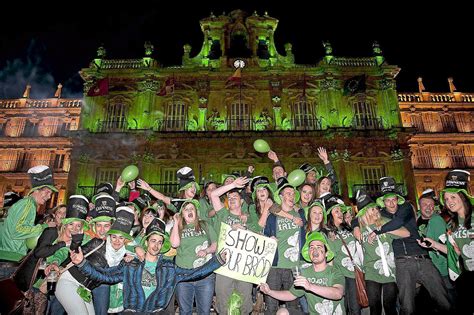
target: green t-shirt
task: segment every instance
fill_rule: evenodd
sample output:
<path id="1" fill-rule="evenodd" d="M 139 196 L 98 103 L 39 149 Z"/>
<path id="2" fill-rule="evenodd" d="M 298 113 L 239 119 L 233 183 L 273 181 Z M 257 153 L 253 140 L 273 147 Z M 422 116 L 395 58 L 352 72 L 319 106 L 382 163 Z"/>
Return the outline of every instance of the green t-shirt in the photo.
<path id="1" fill-rule="evenodd" d="M 299 264 L 300 254 L 300 246 L 299 242 L 300 238 L 300 227 L 291 220 L 281 217 L 277 216 L 276 229 L 276 237 L 278 240 L 277 251 L 278 249 L 278 263 L 276 268 L 285 268 L 290 269 L 295 266 Z M 293 210 L 288 212 L 290 214 L 296 217 L 299 217 L 299 214 Z"/>
<path id="2" fill-rule="evenodd" d="M 259 217 L 257 213 L 256 206 L 255 204 L 251 204 L 249 207 L 249 214 L 251 218 L 251 223 L 252 221 L 251 227 L 249 224 L 248 227 L 249 229 L 254 232 L 259 234 L 263 234 L 263 232 L 264 228 L 259 225 L 258 222 L 260 218 Z"/>
<path id="3" fill-rule="evenodd" d="M 217 212 L 215 217 L 214 228 L 217 234 L 219 234 L 220 230 L 221 223 L 225 223 L 231 226 L 234 224 L 239 224 L 249 226 L 253 225 L 252 218 L 248 213 L 248 212 L 242 209 L 241 213 L 247 215 L 247 222 L 244 224 L 240 218 L 240 217 L 233 214 L 226 208 L 223 208 Z"/>
<path id="4" fill-rule="evenodd" d="M 395 282 L 395 267 L 394 254 L 392 246 L 392 242 L 395 237 L 391 234 L 385 233 L 378 236 L 382 244 L 388 268 L 389 274 L 387 277 L 384 273 L 381 251 L 378 241 L 375 239 L 371 245 L 367 240 L 370 233 L 365 227 L 362 234 L 363 243 L 362 244 L 364 251 L 364 260 L 363 265 L 365 273 L 365 279 L 379 283 L 386 283 Z M 369 226 L 372 231 L 376 230 L 376 225 L 374 224 Z"/>
<path id="5" fill-rule="evenodd" d="M 309 308 L 310 314 L 339 315 L 345 314 L 344 301 L 344 297 L 340 300 L 330 300 L 317 295 L 312 292 L 306 291 L 302 288 L 298 289 L 293 286 L 288 290 L 296 297 L 306 296 Z M 309 282 L 320 286 L 331 287 L 335 285 L 340 285 L 344 287 L 345 280 L 338 267 L 334 266 L 328 265 L 324 271 L 316 272 L 314 269 L 312 264 L 304 264 L 301 268 L 301 275 L 307 278 Z"/>
<path id="6" fill-rule="evenodd" d="M 329 246 L 334 253 L 335 257 L 333 261 L 335 265 L 339 267 L 342 274 L 346 277 L 351 278 L 355 278 L 354 271 L 354 266 L 350 258 L 346 249 L 341 240 L 341 236 L 342 237 L 350 250 L 352 256 L 356 261 L 359 266 L 361 265 L 359 261 L 357 261 L 357 256 L 355 256 L 356 248 L 356 240 L 354 237 L 352 232 L 344 231 L 339 230 L 337 234 L 335 235 L 335 239 L 331 241 L 331 237 L 328 237 L 328 242 Z"/>
<path id="7" fill-rule="evenodd" d="M 418 227 L 421 236 L 430 238 L 440 243 L 440 236 L 445 235 L 447 228 L 447 224 L 441 216 L 437 214 L 433 214 L 433 216 L 429 220 L 427 225 L 423 224 Z M 442 276 L 447 276 L 448 274 L 447 259 L 446 255 L 438 251 L 430 250 L 429 254 L 431 259 L 433 263 L 439 271 Z"/>
<path id="8" fill-rule="evenodd" d="M 149 298 L 147 297 L 156 289 L 157 285 L 157 280 L 155 275 L 156 271 L 157 262 L 158 261 L 154 262 L 145 261 L 145 265 L 143 269 L 141 284 L 145 294 L 145 298 Z"/>
<path id="9" fill-rule="evenodd" d="M 464 268 L 468 271 L 474 271 L 474 240 L 468 236 L 473 233 L 474 233 L 473 224 L 469 230 L 464 227 L 464 219 L 459 218 L 459 226 L 453 234 L 454 241 L 461 251 L 461 255 L 463 259 L 464 264 Z M 470 222 L 474 222 L 474 218 L 472 218 Z"/>
<path id="10" fill-rule="evenodd" d="M 211 252 L 204 257 L 198 257 L 197 254 L 200 250 L 204 250 L 209 247 L 212 243 L 217 241 L 217 236 L 215 230 L 211 225 L 201 221 L 200 224 L 201 230 L 196 232 L 194 224 L 186 225 L 181 232 L 180 239 L 180 245 L 177 249 L 176 261 L 176 265 L 182 268 L 191 269 L 197 268 L 203 265 L 212 258 Z"/>

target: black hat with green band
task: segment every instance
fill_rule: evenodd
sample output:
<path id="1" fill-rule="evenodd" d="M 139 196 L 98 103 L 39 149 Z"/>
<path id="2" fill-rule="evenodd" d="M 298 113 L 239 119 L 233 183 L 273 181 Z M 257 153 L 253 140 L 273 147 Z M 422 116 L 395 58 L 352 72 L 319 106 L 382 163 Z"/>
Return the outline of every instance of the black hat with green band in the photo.
<path id="1" fill-rule="evenodd" d="M 250 184 L 250 188 L 252 193 L 252 198 L 255 202 L 256 196 L 256 191 L 261 188 L 267 188 L 270 192 L 271 194 L 271 190 L 269 187 L 269 183 L 270 183 L 268 178 L 264 176 L 258 176 L 253 178 Z"/>
<path id="2" fill-rule="evenodd" d="M 54 185 L 53 174 L 51 169 L 47 166 L 43 165 L 39 165 L 31 168 L 28 171 L 28 175 L 29 175 L 32 187 L 28 194 L 29 195 L 35 191 L 46 187 L 47 188 L 54 192 L 58 192 L 58 189 Z"/>
<path id="3" fill-rule="evenodd" d="M 280 195 L 281 192 L 286 188 L 292 188 L 295 192 L 295 201 L 294 199 L 295 204 L 299 201 L 300 197 L 300 193 L 299 192 L 295 187 L 291 185 L 285 177 L 281 177 L 277 179 L 277 189 L 273 196 L 276 203 L 281 205 L 282 201 Z"/>
<path id="4" fill-rule="evenodd" d="M 173 199 L 172 198 L 171 203 L 178 213 L 180 213 L 185 205 L 189 203 L 193 204 L 195 207 L 197 212 L 199 210 L 200 204 L 198 200 L 194 199 Z"/>
<path id="5" fill-rule="evenodd" d="M 337 208 L 338 206 L 340 209 L 343 213 L 346 207 L 343 200 L 339 196 L 333 195 L 329 195 L 331 196 L 326 197 L 325 205 L 327 214 L 329 215 L 333 209 Z"/>
<path id="6" fill-rule="evenodd" d="M 62 224 L 65 225 L 78 221 L 82 222 L 84 225 L 84 230 L 88 230 L 89 226 L 86 220 L 88 213 L 89 207 L 89 203 L 88 199 L 84 196 L 80 195 L 73 195 L 69 197 L 66 208 L 66 215 L 64 219 L 62 219 Z"/>
<path id="7" fill-rule="evenodd" d="M 326 249 L 326 261 L 329 262 L 334 258 L 334 253 L 330 248 L 330 247 L 326 238 L 322 233 L 316 231 L 311 233 L 306 237 L 306 239 L 305 243 L 303 246 L 301 252 L 302 256 L 306 261 L 311 262 L 311 258 L 309 253 L 309 249 L 312 241 L 319 241 L 323 243 L 325 245 Z"/>
<path id="8" fill-rule="evenodd" d="M 102 193 L 97 195 L 94 203 L 95 205 L 93 213 L 94 213 L 92 220 L 92 222 L 107 222 L 113 220 L 115 217 L 116 202 L 114 198 L 106 193 Z"/>
<path id="9" fill-rule="evenodd" d="M 360 217 L 364 215 L 368 209 L 374 207 L 378 207 L 377 203 L 371 199 L 369 195 L 363 190 L 357 190 L 356 194 L 356 198 L 358 213 L 357 211 L 356 217 Z"/>
<path id="10" fill-rule="evenodd" d="M 110 235 L 115 234 L 120 235 L 129 240 L 133 240 L 133 237 L 129 234 L 132 228 L 135 220 L 134 211 L 127 206 L 119 206 L 116 210 L 116 219 L 113 223 L 110 230 L 106 233 Z"/>
<path id="11" fill-rule="evenodd" d="M 147 227 L 145 232 L 146 236 L 145 236 L 142 241 L 142 245 L 146 250 L 146 242 L 151 235 L 156 234 L 161 235 L 163 238 L 163 243 L 161 248 L 160 253 L 165 253 L 169 251 L 171 247 L 171 242 L 170 244 L 169 236 L 166 232 L 166 225 L 164 221 L 159 218 L 154 218 L 151 223 Z"/>
<path id="12" fill-rule="evenodd" d="M 139 214 L 147 207 L 149 207 L 151 199 L 151 197 L 150 196 L 146 194 L 143 194 L 133 200 L 132 201 L 133 205 L 138 213 Z"/>
<path id="13" fill-rule="evenodd" d="M 449 172 L 446 177 L 445 187 L 440 193 L 440 201 L 443 206 L 445 202 L 444 197 L 445 192 L 452 193 L 460 193 L 464 194 L 470 203 L 474 206 L 474 197 L 469 194 L 468 190 L 470 178 L 470 172 L 464 170 L 456 169 Z"/>
<path id="14" fill-rule="evenodd" d="M 196 182 L 193 170 L 189 167 L 185 166 L 177 171 L 177 175 L 179 187 L 179 191 L 183 191 L 194 186 L 196 190 L 196 193 L 199 193 L 200 189 L 199 184 Z"/>
<path id="15" fill-rule="evenodd" d="M 92 198 L 92 202 L 95 203 L 97 197 L 101 194 L 105 193 L 109 195 L 112 195 L 114 190 L 114 188 L 112 184 L 108 182 L 104 182 L 106 183 L 102 183 L 97 186 L 96 193 Z"/>
<path id="16" fill-rule="evenodd" d="M 388 198 L 395 197 L 397 197 L 397 202 L 400 206 L 401 205 L 405 202 L 405 198 L 399 194 L 399 193 L 396 188 L 396 183 L 393 177 L 383 177 L 379 179 L 380 191 L 383 195 L 381 197 L 377 198 L 376 202 L 381 208 L 385 207 L 384 200 Z"/>

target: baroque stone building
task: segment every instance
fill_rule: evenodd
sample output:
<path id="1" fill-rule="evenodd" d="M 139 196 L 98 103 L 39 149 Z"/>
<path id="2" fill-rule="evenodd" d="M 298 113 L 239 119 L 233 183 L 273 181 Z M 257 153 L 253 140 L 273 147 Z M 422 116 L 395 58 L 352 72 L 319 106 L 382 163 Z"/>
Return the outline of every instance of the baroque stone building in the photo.
<path id="1" fill-rule="evenodd" d="M 59 192 L 54 194 L 47 207 L 51 207 L 65 201 L 72 145 L 70 135 L 71 131 L 78 129 L 82 103 L 82 99 L 69 99 L 61 98 L 61 83 L 52 99 L 30 99 L 31 86 L 27 86 L 22 98 L 16 99 L 0 99 L 0 182 L 1 202 L 3 202 L 3 193 L 10 191 L 14 191 L 24 196 L 30 189 L 30 181 L 26 171 L 33 166 L 42 165 L 48 165 L 53 169 L 55 182 Z"/>
<path id="2" fill-rule="evenodd" d="M 324 43 L 325 55 L 314 65 L 295 64 L 291 44 L 286 44 L 282 55 L 275 48 L 274 35 L 279 20 L 266 15 L 247 15 L 238 9 L 227 15 L 212 15 L 199 21 L 205 39 L 197 56 L 190 56 L 191 46 L 184 45 L 181 66 L 164 67 L 153 57 L 153 46 L 146 42 L 144 57 L 136 59 L 107 59 L 105 48 L 100 47 L 96 60 L 79 72 L 85 82 L 84 89 L 85 97 L 79 130 L 73 136 L 74 147 L 68 188 L 70 193 L 76 192 L 91 196 L 98 183 L 105 181 L 115 181 L 124 166 L 133 163 L 139 166 L 143 178 L 165 193 L 173 193 L 176 187 L 176 169 L 186 165 L 194 169 L 200 180 L 213 179 L 219 182 L 222 174 L 246 170 L 248 165 L 255 165 L 256 173 L 271 176 L 271 163 L 267 157 L 254 151 L 252 142 L 263 137 L 284 163 L 288 172 L 307 162 L 323 168 L 317 156 L 317 147 L 324 145 L 329 151 L 340 180 L 339 192 L 350 198 L 356 189 L 363 187 L 374 193 L 378 188 L 378 178 L 387 175 L 394 176 L 402 191 L 412 197 L 415 191 L 408 140 L 413 129 L 402 125 L 394 79 L 400 70 L 397 66 L 387 64 L 377 43 L 373 43 L 373 55 L 365 58 L 338 57 L 333 52 L 330 43 Z"/>
<path id="3" fill-rule="evenodd" d="M 454 169 L 463 169 L 474 172 L 474 94 L 456 91 L 452 78 L 448 79 L 450 93 L 434 93 L 425 91 L 422 78 L 418 79 L 419 89 L 418 93 L 402 93 L 398 95 L 403 126 L 417 128 L 409 143 L 412 154 L 412 162 L 418 196 L 425 189 L 430 188 L 438 192 L 443 188 L 447 170 Z M 474 191 L 473 183 L 471 180 L 471 192 Z"/>

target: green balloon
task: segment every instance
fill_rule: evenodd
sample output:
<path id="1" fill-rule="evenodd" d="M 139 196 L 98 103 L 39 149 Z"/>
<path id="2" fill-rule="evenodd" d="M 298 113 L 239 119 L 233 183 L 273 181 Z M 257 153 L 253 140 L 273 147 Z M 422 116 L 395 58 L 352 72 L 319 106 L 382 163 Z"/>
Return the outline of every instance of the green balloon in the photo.
<path id="1" fill-rule="evenodd" d="M 287 179 L 289 184 L 295 187 L 299 186 L 304 183 L 305 179 L 306 179 L 306 175 L 304 171 L 300 169 L 295 169 L 288 175 Z"/>
<path id="2" fill-rule="evenodd" d="M 36 247 L 39 237 L 39 236 L 35 237 L 34 237 L 26 239 L 26 242 L 25 242 L 28 249 L 34 249 Z"/>
<path id="3" fill-rule="evenodd" d="M 121 178 L 124 182 L 128 182 L 132 181 L 137 178 L 137 177 L 139 173 L 138 167 L 134 165 L 130 165 L 123 169 L 123 170 L 121 174 Z"/>
<path id="4" fill-rule="evenodd" d="M 256 151 L 260 153 L 266 153 L 270 151 L 271 150 L 269 145 L 265 140 L 261 139 L 256 139 L 258 140 L 255 140 L 253 145 L 255 150 Z"/>

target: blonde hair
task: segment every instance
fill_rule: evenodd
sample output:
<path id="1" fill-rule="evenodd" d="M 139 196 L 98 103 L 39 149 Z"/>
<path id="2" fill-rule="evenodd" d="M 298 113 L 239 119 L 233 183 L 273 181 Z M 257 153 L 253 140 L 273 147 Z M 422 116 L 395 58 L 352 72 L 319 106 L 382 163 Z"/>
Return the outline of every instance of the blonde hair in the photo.
<path id="1" fill-rule="evenodd" d="M 374 215 L 370 214 L 368 210 L 371 208 L 377 208 L 378 210 L 378 207 L 371 207 L 360 217 L 359 218 L 359 225 L 362 227 L 371 225 L 372 223 L 369 222 L 374 222 L 374 223 L 377 227 L 381 227 L 383 224 L 383 220 L 379 210 L 378 215 Z"/>

